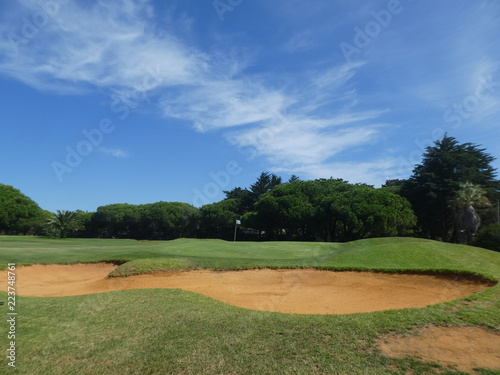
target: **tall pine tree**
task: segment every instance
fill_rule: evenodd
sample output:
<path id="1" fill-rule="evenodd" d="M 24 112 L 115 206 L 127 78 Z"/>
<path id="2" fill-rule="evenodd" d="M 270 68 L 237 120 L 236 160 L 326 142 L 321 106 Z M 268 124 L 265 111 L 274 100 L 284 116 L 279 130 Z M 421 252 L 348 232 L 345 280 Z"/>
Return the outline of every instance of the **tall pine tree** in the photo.
<path id="1" fill-rule="evenodd" d="M 443 139 L 435 142 L 435 146 L 427 147 L 422 162 L 413 169 L 413 174 L 404 184 L 400 193 L 410 201 L 418 219 L 423 236 L 448 242 L 452 240 L 452 236 L 455 228 L 456 218 L 456 213 L 454 201 L 460 188 L 460 183 L 471 183 L 479 186 L 487 191 L 492 192 L 498 187 L 498 183 L 495 179 L 496 171 L 490 164 L 496 159 L 488 154 L 477 145 L 470 143 L 460 144 L 455 138 L 445 135 Z"/>

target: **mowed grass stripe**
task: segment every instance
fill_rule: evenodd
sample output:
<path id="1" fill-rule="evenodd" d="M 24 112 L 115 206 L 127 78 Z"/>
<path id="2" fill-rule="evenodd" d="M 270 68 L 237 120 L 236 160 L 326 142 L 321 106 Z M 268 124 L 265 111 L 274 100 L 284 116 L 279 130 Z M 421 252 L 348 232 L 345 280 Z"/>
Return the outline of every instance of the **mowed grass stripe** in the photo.
<path id="1" fill-rule="evenodd" d="M 182 257 L 236 259 L 301 259 L 320 256 L 328 253 L 339 245 L 335 243 L 283 242 L 231 242 L 220 240 L 179 239 L 171 241 L 144 241 L 113 239 L 68 239 L 64 240 L 17 236 L 0 236 L 0 260 L 9 259 L 20 264 L 39 263 L 59 263 L 94 262 L 107 259 L 126 260 L 132 260 L 142 258 L 165 257 L 171 256 L 175 257 L 182 256 Z"/>

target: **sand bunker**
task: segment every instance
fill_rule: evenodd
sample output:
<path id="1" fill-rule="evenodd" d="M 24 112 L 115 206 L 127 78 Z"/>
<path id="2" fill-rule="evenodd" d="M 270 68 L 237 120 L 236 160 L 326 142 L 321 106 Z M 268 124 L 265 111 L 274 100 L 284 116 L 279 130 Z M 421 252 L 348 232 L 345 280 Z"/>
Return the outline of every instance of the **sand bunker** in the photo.
<path id="1" fill-rule="evenodd" d="M 475 327 L 453 327 L 449 328 L 439 327 L 431 327 L 419 331 L 417 337 L 412 333 L 404 335 L 387 335 L 381 338 L 377 344 L 382 353 L 390 357 L 401 358 L 408 356 L 417 357 L 424 361 L 431 362 L 436 362 L 446 366 L 453 366 L 463 372 L 472 372 L 474 368 L 485 368 L 495 370 L 500 370 L 500 335 Z"/>
<path id="2" fill-rule="evenodd" d="M 391 309 L 416 308 L 461 298 L 485 289 L 492 285 L 466 280 L 456 280 L 435 276 L 390 274 L 363 272 L 337 272 L 308 269 L 282 270 L 255 270 L 218 272 L 206 270 L 139 275 L 122 278 L 108 278 L 107 275 L 117 266 L 110 264 L 77 264 L 75 265 L 35 265 L 27 267 L 18 267 L 16 287 L 19 295 L 44 297 L 81 295 L 120 290 L 155 288 L 181 289 L 201 294 L 232 305 L 254 310 L 302 314 L 343 314 L 379 311 Z M 0 279 L 4 279 L 6 271 L 0 271 Z"/>

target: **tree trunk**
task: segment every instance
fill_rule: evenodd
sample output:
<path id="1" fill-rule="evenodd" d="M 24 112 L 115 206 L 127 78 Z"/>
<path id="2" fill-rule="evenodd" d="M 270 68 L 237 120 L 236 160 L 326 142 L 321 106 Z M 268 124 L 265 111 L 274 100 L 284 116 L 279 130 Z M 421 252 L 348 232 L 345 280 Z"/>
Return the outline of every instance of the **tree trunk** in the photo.
<path id="1" fill-rule="evenodd" d="M 463 238 L 467 244 L 471 244 L 475 235 L 479 228 L 481 221 L 479 216 L 472 205 L 468 204 L 463 207 L 459 212 L 457 220 L 457 225 L 459 241 L 461 243 Z"/>

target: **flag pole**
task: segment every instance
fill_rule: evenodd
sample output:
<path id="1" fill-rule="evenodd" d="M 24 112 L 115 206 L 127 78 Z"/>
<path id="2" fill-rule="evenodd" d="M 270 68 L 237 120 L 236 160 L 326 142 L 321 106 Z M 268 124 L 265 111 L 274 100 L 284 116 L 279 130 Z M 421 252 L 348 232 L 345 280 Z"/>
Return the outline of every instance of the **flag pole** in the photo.
<path id="1" fill-rule="evenodd" d="M 241 221 L 236 219 L 235 222 L 234 237 L 233 243 L 234 242 L 236 242 L 237 226 L 241 224 Z"/>

